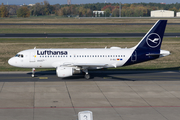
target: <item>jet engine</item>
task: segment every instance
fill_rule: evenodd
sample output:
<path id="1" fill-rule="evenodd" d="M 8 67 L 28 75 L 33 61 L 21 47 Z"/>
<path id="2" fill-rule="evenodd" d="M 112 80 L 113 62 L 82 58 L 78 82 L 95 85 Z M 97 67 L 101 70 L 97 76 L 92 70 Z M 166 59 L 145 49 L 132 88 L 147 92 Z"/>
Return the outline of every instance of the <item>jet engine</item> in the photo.
<path id="1" fill-rule="evenodd" d="M 57 67 L 56 69 L 56 73 L 58 77 L 68 77 L 73 75 L 73 68 L 71 67 Z"/>
<path id="2" fill-rule="evenodd" d="M 82 71 L 78 70 L 77 70 L 71 67 L 57 67 L 56 69 L 56 73 L 58 77 L 68 77 L 73 75 L 74 74 L 80 73 Z"/>

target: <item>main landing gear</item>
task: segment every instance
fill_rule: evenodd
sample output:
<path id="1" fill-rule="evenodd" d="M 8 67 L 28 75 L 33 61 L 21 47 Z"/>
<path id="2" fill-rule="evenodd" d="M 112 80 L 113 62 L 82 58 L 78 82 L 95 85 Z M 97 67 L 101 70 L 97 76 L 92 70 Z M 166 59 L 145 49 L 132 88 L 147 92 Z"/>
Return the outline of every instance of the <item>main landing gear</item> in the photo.
<path id="1" fill-rule="evenodd" d="M 36 76 L 34 75 L 35 73 L 35 68 L 32 68 L 32 77 Z"/>
<path id="2" fill-rule="evenodd" d="M 90 75 L 89 74 L 85 74 L 85 78 L 88 79 L 90 79 Z"/>
<path id="3" fill-rule="evenodd" d="M 89 76 L 88 71 L 89 70 L 85 69 L 82 71 L 86 74 L 85 75 L 84 77 L 87 79 L 90 79 L 90 74 Z"/>

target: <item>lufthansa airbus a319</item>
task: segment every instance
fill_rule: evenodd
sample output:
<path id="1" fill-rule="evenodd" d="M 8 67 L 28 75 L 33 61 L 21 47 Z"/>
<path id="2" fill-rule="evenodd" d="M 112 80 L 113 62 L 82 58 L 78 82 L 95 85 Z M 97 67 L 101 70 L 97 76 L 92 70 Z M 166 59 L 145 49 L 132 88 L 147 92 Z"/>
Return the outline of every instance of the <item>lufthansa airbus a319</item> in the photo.
<path id="1" fill-rule="evenodd" d="M 91 69 L 113 68 L 129 65 L 135 64 L 147 61 L 152 60 L 169 55 L 170 53 L 169 51 L 163 50 L 160 49 L 164 34 L 167 22 L 167 20 L 158 20 L 137 45 L 131 48 L 127 48 L 113 47 L 107 48 L 101 49 L 103 48 L 89 49 L 39 49 L 37 48 L 25 50 L 18 53 L 13 57 L 9 59 L 8 63 L 13 66 L 17 67 L 26 68 L 32 68 L 32 77 L 34 77 L 35 68 L 55 68 L 57 76 L 62 78 L 72 76 L 73 74 L 80 73 L 81 71 L 85 73 L 85 78 L 89 80 L 90 76 L 88 73 L 88 70 Z"/>

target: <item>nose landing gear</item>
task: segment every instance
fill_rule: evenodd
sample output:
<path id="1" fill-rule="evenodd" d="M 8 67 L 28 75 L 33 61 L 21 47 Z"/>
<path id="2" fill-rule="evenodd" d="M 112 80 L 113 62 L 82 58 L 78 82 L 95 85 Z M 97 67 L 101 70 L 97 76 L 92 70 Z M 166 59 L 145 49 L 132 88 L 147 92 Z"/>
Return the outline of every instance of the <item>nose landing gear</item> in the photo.
<path id="1" fill-rule="evenodd" d="M 35 77 L 35 74 L 34 76 L 35 72 L 35 68 L 32 68 L 32 77 Z"/>

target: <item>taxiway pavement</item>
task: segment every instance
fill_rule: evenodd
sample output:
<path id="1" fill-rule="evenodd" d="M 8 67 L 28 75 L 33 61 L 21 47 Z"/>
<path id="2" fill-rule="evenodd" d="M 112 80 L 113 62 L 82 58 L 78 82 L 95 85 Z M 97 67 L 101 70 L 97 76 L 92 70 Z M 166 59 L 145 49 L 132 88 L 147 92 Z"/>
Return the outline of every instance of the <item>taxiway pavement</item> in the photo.
<path id="1" fill-rule="evenodd" d="M 77 120 L 77 115 L 79 111 L 89 110 L 93 112 L 94 120 L 145 120 L 179 120 L 180 116 L 180 71 L 90 71 L 92 78 L 88 80 L 84 79 L 83 75 L 76 75 L 72 77 L 62 79 L 56 76 L 55 71 L 49 72 L 36 72 L 36 77 L 31 79 L 31 73 L 21 72 L 0 72 L 0 120 L 15 120 L 13 119 L 23 120 Z"/>

